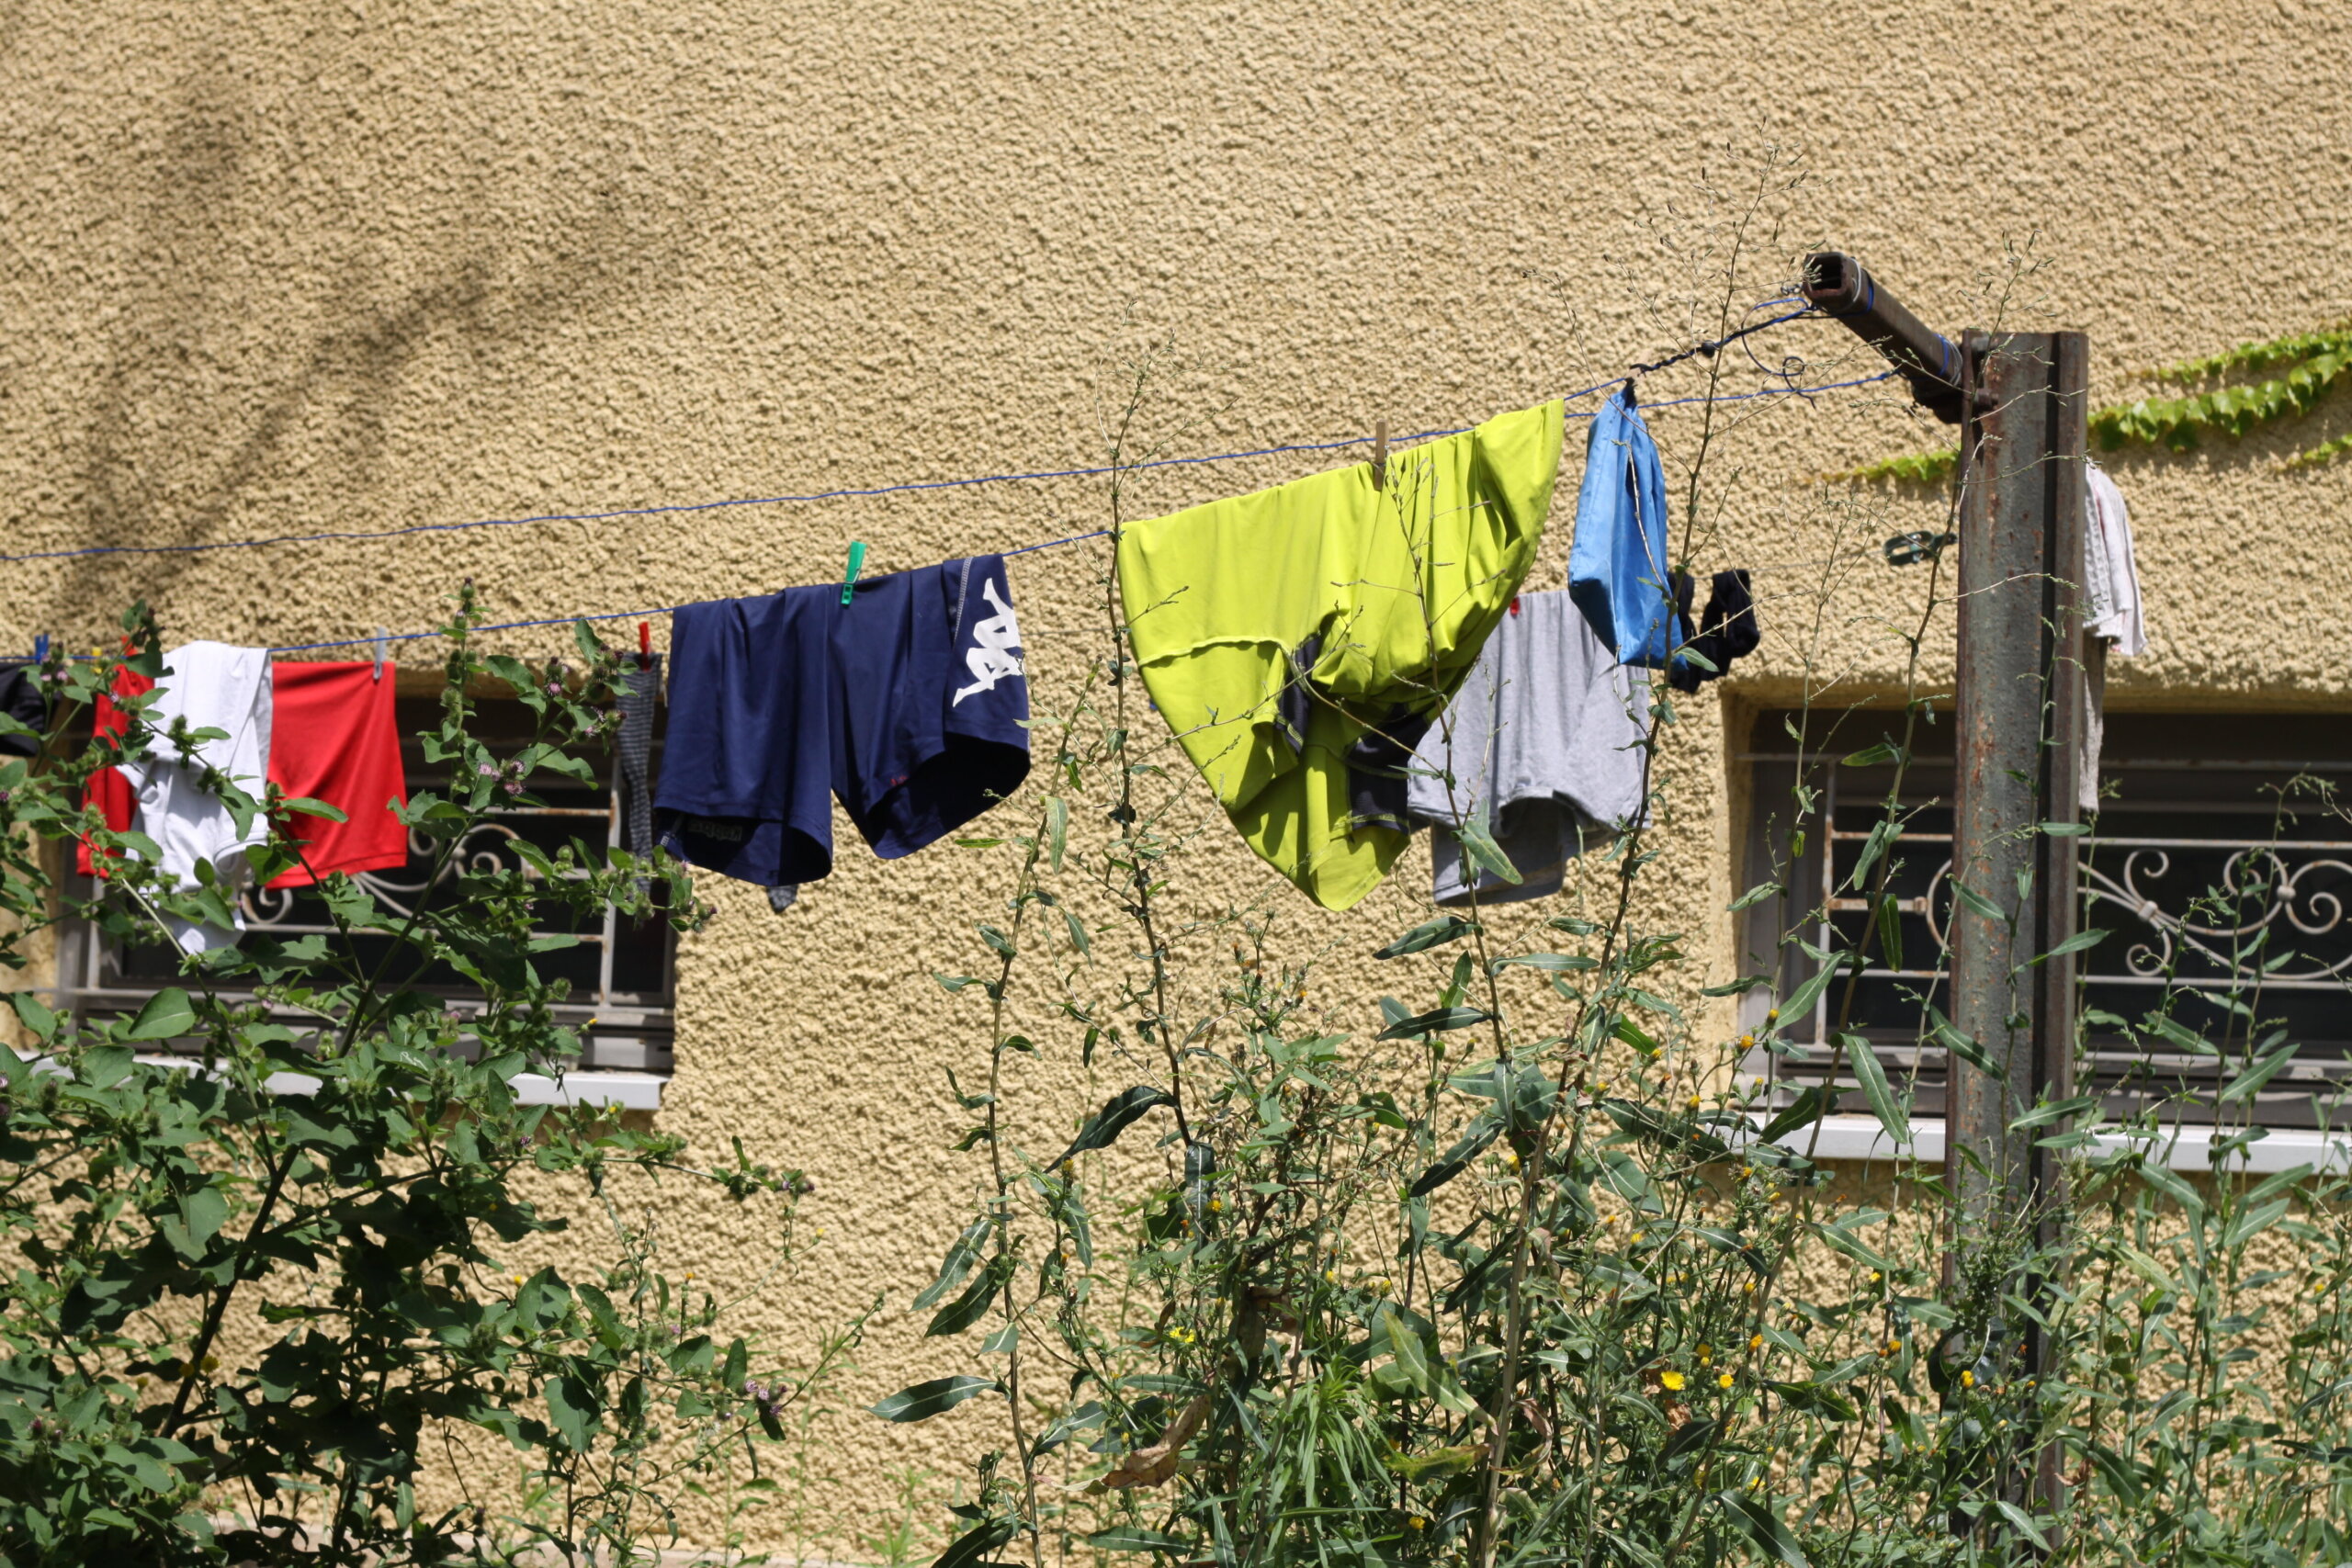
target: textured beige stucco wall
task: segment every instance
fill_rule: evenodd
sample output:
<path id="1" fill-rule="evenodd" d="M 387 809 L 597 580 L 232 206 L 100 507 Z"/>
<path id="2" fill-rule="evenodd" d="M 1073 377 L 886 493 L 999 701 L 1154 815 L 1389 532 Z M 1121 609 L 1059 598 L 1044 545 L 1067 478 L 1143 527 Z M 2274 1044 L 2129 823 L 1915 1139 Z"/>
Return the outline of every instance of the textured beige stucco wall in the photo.
<path id="1" fill-rule="evenodd" d="M 9 4 L 0 6 L 0 510 L 9 553 L 604 511 L 1095 464 L 1123 355 L 1157 337 L 1176 346 L 1144 426 L 1174 455 L 1453 425 L 1597 381 L 1685 342 L 1694 226 L 1742 188 L 1763 142 L 1803 150 L 1811 174 L 1749 279 L 1764 299 L 1778 258 L 1816 240 L 1853 250 L 1935 323 L 1983 322 L 2006 251 L 2040 257 L 2007 319 L 2088 331 L 2102 393 L 2140 367 L 2352 311 L 2344 240 L 2352 213 L 2352 12 L 2326 4 L 1431 6 L 600 4 Z M 918 1344 L 905 1307 L 970 1195 L 940 1070 L 979 1058 L 979 1034 L 920 975 L 956 961 L 979 899 L 970 860 L 944 851 L 882 867 L 843 826 L 842 868 L 783 919 L 739 888 L 681 954 L 678 1065 L 662 1125 L 811 1171 L 831 1252 L 763 1317 L 784 1344 L 887 1292 L 854 1395 L 957 1369 L 957 1349 Z M 133 594 L 153 601 L 174 636 L 279 645 L 432 625 L 465 575 L 514 619 L 763 592 L 837 573 L 852 536 L 886 570 L 1099 527 L 1103 483 L 1075 479 L 241 551 L 4 565 L 0 648 L 48 630 L 94 641 Z M 2111 464 L 2132 502 L 2154 648 L 2113 677 L 2120 702 L 2352 706 L 2352 645 L 2339 632 L 2352 466 L 2280 475 L 2284 435 Z M 1720 455 L 1742 469 L 1704 564 L 1798 563 L 1935 517 L 1908 495 L 1840 520 L 1794 481 L 1917 445 L 1932 432 L 1879 388 L 1745 405 Z M 1801 570 L 1767 575 L 1768 651 L 1727 682 L 1736 698 L 1785 702 L 1812 666 L 1883 690 L 1921 583 L 1864 558 L 1813 622 Z M 1728 968 L 1729 794 L 1718 696 L 1692 702 L 1668 777 L 1678 814 L 1653 921 L 1689 932 L 1710 980 Z M 1300 949 L 1332 945 L 1335 991 L 1398 985 L 1359 955 L 1424 912 L 1419 862 L 1353 914 L 1317 917 L 1210 826 L 1199 901 L 1269 899 Z M 1044 708 L 1080 662 L 1101 558 L 1085 547 L 1021 558 L 1014 580 Z M 958 1463 L 967 1413 L 914 1430 L 847 1416 L 827 1430 L 843 1538 L 888 1501 L 887 1470 Z M 1152 512 L 1296 476 L 1337 458 L 1296 455 L 1140 476 L 1129 503 Z M 672 1230 L 707 1278 L 747 1276 L 760 1240 L 715 1207 L 676 1214 Z M 1758 343 L 1825 381 L 1873 371 L 1835 326 L 1802 322 Z M 1085 1093 L 1067 1035 L 1041 1019 L 1040 1125 L 1062 1125 Z M 2342 399 L 2290 433 L 2314 441 L 2352 428 Z M 1691 415 L 1656 417 L 1670 460 L 1693 450 Z M 1559 581 L 1569 532 L 1562 511 L 1535 583 Z M 1652 402 L 1698 389 L 1696 363 L 1651 382 Z M 559 652 L 560 628 L 507 645 Z"/>

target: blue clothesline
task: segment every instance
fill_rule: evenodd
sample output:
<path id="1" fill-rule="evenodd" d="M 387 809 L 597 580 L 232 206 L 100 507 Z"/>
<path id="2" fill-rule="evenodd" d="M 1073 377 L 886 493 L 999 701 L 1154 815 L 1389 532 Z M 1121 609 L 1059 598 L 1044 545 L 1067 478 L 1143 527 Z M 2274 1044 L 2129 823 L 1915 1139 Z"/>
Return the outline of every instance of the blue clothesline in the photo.
<path id="1" fill-rule="evenodd" d="M 1135 463 L 1047 470 L 1019 471 L 930 481 L 911 481 L 883 486 L 562 514 L 544 514 L 369 531 L 351 530 L 188 544 L 145 546 L 103 546 L 0 555 L 0 563 L 138 555 L 196 554 L 307 543 L 379 539 L 471 530 L 567 523 L 592 523 L 752 506 L 820 502 L 1026 481 L 1102 476 L 1125 471 L 1229 462 L 1288 454 L 1335 450 L 1368 443 L 1373 437 L 1361 435 L 1333 441 L 1291 444 L 1236 452 L 1149 459 Z M 1638 367 L 1636 376 L 1700 353 L 1710 355 L 1739 339 L 1813 312 L 1808 306 L 1702 344 L 1656 366 Z M 1623 385 L 1632 378 L 1618 378 L 1565 395 L 1564 400 L 1574 400 Z M 1432 430 L 1398 438 L 1409 443 L 1459 434 L 1459 430 Z M 1763 393 L 1733 394 L 1716 400 L 1832 389 L 1769 389 Z M 1706 400 L 1682 399 L 1649 406 L 1663 407 Z M 1754 310 L 1792 301 L 1777 299 L 1762 302 Z"/>
<path id="2" fill-rule="evenodd" d="M 473 626 L 471 632 L 480 633 L 568 626 L 577 622 L 646 619 L 670 615 L 686 605 L 681 604 L 637 610 L 584 614 Z M 362 637 L 272 648 L 266 651 L 276 655 L 415 640 L 444 635 L 437 629 L 375 637 Z M 1766 396 L 1805 395 L 1867 385 L 1887 379 L 1898 373 L 1891 369 L 1872 376 L 1820 386 L 1720 396 L 1712 401 L 1745 400 Z M 1002 551 L 1007 558 L 1108 536 L 1109 529 L 1100 529 Z M 1318 451 L 1364 444 L 1370 437 L 1356 437 L 1340 441 L 1271 448 L 1268 452 Z M 1408 442 L 1456 434 L 1463 430 L 1435 430 L 1400 438 Z M 1652 409 L 1707 401 L 1702 398 L 1686 398 L 1645 405 Z M 1567 397 L 1578 397 L 1622 385 L 1617 379 Z M 1163 459 L 1163 463 L 1218 461 L 1223 457 Z M 1080 472 L 1105 473 L 1116 470 L 1104 468 Z M 1593 415 L 1580 412 L 1568 417 L 1589 418 Z M 1253 456 L 1262 454 L 1232 454 L 1226 457 Z M 965 480 L 942 483 L 988 482 Z"/>

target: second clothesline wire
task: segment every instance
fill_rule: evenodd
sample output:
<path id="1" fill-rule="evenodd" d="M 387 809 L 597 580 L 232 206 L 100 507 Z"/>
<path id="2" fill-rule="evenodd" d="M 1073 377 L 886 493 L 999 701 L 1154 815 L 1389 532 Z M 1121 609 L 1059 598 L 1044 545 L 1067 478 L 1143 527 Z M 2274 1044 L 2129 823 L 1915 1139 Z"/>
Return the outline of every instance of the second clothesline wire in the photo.
<path id="1" fill-rule="evenodd" d="M 472 626 L 471 634 L 529 629 L 608 621 L 648 620 L 671 615 L 688 605 L 682 604 L 615 612 L 584 613 Z M 445 635 L 441 627 L 429 630 L 354 637 L 271 648 L 266 651 L 276 655 L 421 640 Z M 1871 384 L 1887 379 L 1896 372 L 1888 372 L 1823 386 L 1728 395 L 1713 400 L 1725 401 L 1769 396 L 1805 395 Z M 1099 529 L 1001 551 L 1006 558 L 1108 536 L 1109 529 Z M 1360 436 L 1323 443 L 1301 444 L 1230 457 L 1262 456 L 1339 449 L 1366 444 L 1373 438 Z M 1748 570 L 1755 571 L 1788 570 L 1832 564 L 1833 557 L 1817 559 L 1764 564 Z M 1166 457 L 1124 467 L 1128 470 L 1227 459 L 1220 458 Z M 1464 430 L 1433 430 L 1398 438 L 1405 443 L 1439 439 L 1460 433 Z M 1121 470 L 1100 468 L 1046 475 L 1008 477 L 1083 477 Z M 1697 398 L 1668 400 L 1647 406 L 1659 408 L 1708 400 Z M 1617 380 L 1566 397 L 1574 398 L 1622 384 Z M 1567 417 L 1589 418 L 1593 415 L 1578 413 Z"/>

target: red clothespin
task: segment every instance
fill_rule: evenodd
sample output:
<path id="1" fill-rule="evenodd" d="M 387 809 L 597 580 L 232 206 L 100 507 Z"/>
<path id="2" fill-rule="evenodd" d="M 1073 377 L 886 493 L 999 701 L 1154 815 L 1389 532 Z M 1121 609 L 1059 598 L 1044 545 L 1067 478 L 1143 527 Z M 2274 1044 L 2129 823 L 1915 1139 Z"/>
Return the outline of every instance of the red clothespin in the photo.
<path id="1" fill-rule="evenodd" d="M 1509 605 L 1509 613 L 1515 617 L 1521 614 L 1521 601 L 1519 595 L 1514 595 Z"/>
<path id="2" fill-rule="evenodd" d="M 641 622 L 639 628 L 639 648 L 638 660 L 639 671 L 650 670 L 651 661 L 650 628 L 650 622 Z"/>

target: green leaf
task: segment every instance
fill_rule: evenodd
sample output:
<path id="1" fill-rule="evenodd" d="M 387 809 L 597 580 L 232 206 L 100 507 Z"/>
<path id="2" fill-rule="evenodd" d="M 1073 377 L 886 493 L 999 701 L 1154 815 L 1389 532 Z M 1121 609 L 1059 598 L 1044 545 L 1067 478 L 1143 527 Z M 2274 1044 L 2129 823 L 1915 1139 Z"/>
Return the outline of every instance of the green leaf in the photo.
<path id="1" fill-rule="evenodd" d="M 2034 1519 L 2015 1505 L 2005 1499 L 1996 1498 L 1995 1508 L 2030 1540 L 2037 1550 L 2045 1552 L 2049 1551 L 2049 1541 Z"/>
<path id="2" fill-rule="evenodd" d="M 1774 1143 L 1800 1129 L 1812 1126 L 1826 1111 L 1828 1101 L 1823 1089 L 1817 1085 L 1805 1088 L 1792 1104 L 1779 1112 L 1764 1127 L 1759 1135 L 1761 1142 Z"/>
<path id="3" fill-rule="evenodd" d="M 1122 1551 L 1143 1551 L 1171 1552 L 1190 1551 L 1193 1543 L 1180 1537 L 1135 1526 L 1121 1525 L 1095 1532 L 1086 1537 L 1086 1543 L 1095 1550 Z"/>
<path id="4" fill-rule="evenodd" d="M 1830 1224 L 1816 1222 L 1810 1227 L 1833 1249 L 1864 1266 L 1882 1272 L 1890 1271 L 1894 1266 L 1891 1261 L 1863 1241 L 1845 1224 Z"/>
<path id="5" fill-rule="evenodd" d="M 1493 967 L 1498 971 L 1506 967 L 1523 966 L 1548 972 L 1577 972 L 1593 970 L 1600 966 L 1600 960 L 1584 955 L 1541 953 L 1510 956 L 1495 961 Z"/>
<path id="6" fill-rule="evenodd" d="M 76 1076 L 79 1081 L 90 1089 L 102 1089 L 110 1088 L 128 1077 L 135 1065 L 132 1052 L 128 1047 L 102 1046 L 85 1049 L 76 1061 Z"/>
<path id="7" fill-rule="evenodd" d="M 1476 1116 L 1464 1135 L 1417 1179 L 1408 1190 L 1409 1197 L 1419 1197 L 1453 1179 L 1497 1139 L 1504 1128 L 1504 1117 L 1493 1109 Z"/>
<path id="8" fill-rule="evenodd" d="M 220 1232 L 228 1218 L 228 1206 L 224 1196 L 219 1188 L 207 1185 L 184 1195 L 179 1205 L 181 1219 L 191 1239 L 200 1247 Z"/>
<path id="9" fill-rule="evenodd" d="M 2030 967 L 2092 947 L 2111 934 L 2108 930 L 2095 928 L 2079 931 L 2047 952 L 2031 958 L 2026 966 Z"/>
<path id="10" fill-rule="evenodd" d="M 285 797 L 280 802 L 282 808 L 288 811 L 324 818 L 336 822 L 346 822 L 350 818 L 342 809 L 323 801 L 308 797 Z"/>
<path id="11" fill-rule="evenodd" d="M 10 1001 L 25 1028 L 38 1038 L 46 1041 L 55 1033 L 59 1015 L 41 1002 L 30 991 L 17 991 L 10 994 Z"/>
<path id="12" fill-rule="evenodd" d="M 1002 1281 L 1001 1272 L 993 1266 L 978 1274 L 962 1294 L 937 1313 L 924 1331 L 925 1337 L 948 1336 L 963 1332 L 979 1320 L 994 1301 Z"/>
<path id="13" fill-rule="evenodd" d="M 1416 1331 L 1408 1325 L 1394 1307 L 1384 1306 L 1378 1315 L 1385 1348 L 1394 1359 L 1399 1371 L 1416 1390 L 1428 1393 L 1431 1386 L 1431 1371 L 1425 1345 Z"/>
<path id="14" fill-rule="evenodd" d="M 1781 1027 L 1785 1028 L 1809 1013 L 1819 998 L 1836 977 L 1839 967 L 1846 961 L 1843 953 L 1833 953 L 1810 976 L 1801 982 L 1780 1005 Z"/>
<path id="15" fill-rule="evenodd" d="M 1882 765 L 1900 760 L 1903 754 L 1899 748 L 1889 742 L 1882 741 L 1861 750 L 1846 756 L 1842 760 L 1842 766 L 1860 768 Z"/>
<path id="16" fill-rule="evenodd" d="M 1928 1010 L 1931 1022 L 1931 1037 L 1946 1049 L 1996 1081 L 2006 1081 L 2006 1069 L 1974 1039 L 1962 1032 L 1931 1005 Z"/>
<path id="17" fill-rule="evenodd" d="M 1742 976 L 1725 984 L 1703 988 L 1700 993 L 1702 997 L 1713 998 L 1744 994 L 1770 984 L 1770 977 L 1761 974 Z"/>
<path id="18" fill-rule="evenodd" d="M 2201 1217 L 2207 1208 L 2203 1198 L 2184 1179 L 2162 1165 L 2152 1163 L 2142 1166 L 2141 1174 L 2146 1184 L 2166 1197 L 2192 1217 Z"/>
<path id="19" fill-rule="evenodd" d="M 1727 912 L 1741 912 L 1768 898 L 1782 894 L 1786 889 L 1778 882 L 1766 882 L 1752 887 L 1740 895 L 1726 907 Z"/>
<path id="20" fill-rule="evenodd" d="M 1125 1128 L 1152 1108 L 1175 1105 L 1173 1097 L 1151 1086 L 1135 1086 L 1113 1097 L 1097 1115 L 1087 1122 L 1070 1146 L 1053 1163 L 1058 1165 L 1083 1152 L 1109 1147 Z"/>
<path id="21" fill-rule="evenodd" d="M 1009 1541 L 1017 1531 L 1017 1522 L 1007 1517 L 981 1523 L 954 1540 L 933 1562 L 933 1568 L 969 1568 Z"/>
<path id="22" fill-rule="evenodd" d="M 2218 1102 L 2233 1104 L 2247 1100 L 2258 1092 L 2301 1049 L 2300 1044 L 2290 1042 L 2262 1056 L 2233 1079 L 2218 1095 Z"/>
<path id="23" fill-rule="evenodd" d="M 1046 807 L 1046 843 L 1050 871 L 1057 874 L 1061 871 L 1067 846 L 1069 814 L 1068 804 L 1062 797 L 1049 797 Z"/>
<path id="24" fill-rule="evenodd" d="M 2291 1200 L 2280 1199 L 2267 1204 L 2246 1210 L 2231 1222 L 2222 1236 L 2222 1245 L 2224 1249 L 2233 1249 L 2261 1232 L 2267 1229 L 2284 1216 L 2291 1206 Z"/>
<path id="25" fill-rule="evenodd" d="M 1385 960 L 1422 951 L 1480 931 L 1481 927 L 1477 922 L 1449 914 L 1419 926 L 1374 952 L 1372 956 L 1377 960 Z"/>
<path id="26" fill-rule="evenodd" d="M 197 1019 L 187 992 L 179 987 L 167 987 L 153 994 L 123 1032 L 122 1037 L 132 1040 L 163 1040 L 187 1033 L 196 1027 Z"/>
<path id="27" fill-rule="evenodd" d="M 2080 1096 L 2058 1101 L 2044 1101 L 2022 1113 L 2009 1124 L 2012 1131 L 2025 1131 L 2070 1118 L 2084 1111 L 2095 1109 L 2099 1104 L 2096 1096 Z"/>
<path id="28" fill-rule="evenodd" d="M 1466 821 L 1453 829 L 1465 858 L 1472 865 L 1510 886 L 1519 886 L 1524 878 L 1482 823 Z"/>
<path id="29" fill-rule="evenodd" d="M 1839 1037 L 1871 1110 L 1892 1143 L 1899 1149 L 1912 1140 L 1908 1121 L 1871 1044 L 1860 1036 L 1849 1033 Z"/>
<path id="30" fill-rule="evenodd" d="M 546 1382 L 543 1392 L 553 1423 L 573 1452 L 584 1453 L 591 1448 L 598 1423 L 601 1405 L 593 1383 L 567 1372 Z"/>
<path id="31" fill-rule="evenodd" d="M 1758 1549 L 1790 1568 L 1811 1568 L 1810 1562 L 1779 1516 L 1767 1506 L 1742 1495 L 1727 1492 L 1717 1496 L 1731 1522 L 1748 1537 Z"/>
<path id="32" fill-rule="evenodd" d="M 978 1258 L 990 1230 L 990 1222 L 984 1214 L 965 1229 L 951 1246 L 933 1283 L 914 1299 L 913 1305 L 918 1310 L 933 1306 L 967 1276 Z"/>
<path id="33" fill-rule="evenodd" d="M 2090 829 L 2086 824 L 2075 822 L 2044 821 L 2039 825 L 2041 832 L 2049 837 L 2073 837 L 2088 835 Z"/>
<path id="34" fill-rule="evenodd" d="M 951 1409 L 983 1392 L 1001 1392 L 1001 1385 L 994 1380 L 958 1374 L 917 1383 L 888 1397 L 869 1408 L 872 1414 L 892 1423 L 910 1423 L 927 1419 Z"/>
<path id="35" fill-rule="evenodd" d="M 1376 1038 L 1385 1041 L 1409 1038 L 1426 1033 L 1453 1031 L 1488 1021 L 1494 1015 L 1478 1009 L 1467 1007 L 1448 1007 L 1399 1020 L 1382 1032 Z"/>
<path id="36" fill-rule="evenodd" d="M 1982 919 L 2005 925 L 2007 918 L 1999 908 L 1989 899 L 1956 878 L 1952 882 L 1954 892 L 1960 901 Z"/>

